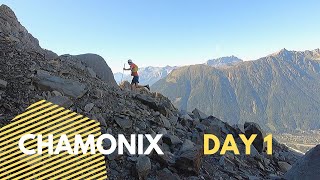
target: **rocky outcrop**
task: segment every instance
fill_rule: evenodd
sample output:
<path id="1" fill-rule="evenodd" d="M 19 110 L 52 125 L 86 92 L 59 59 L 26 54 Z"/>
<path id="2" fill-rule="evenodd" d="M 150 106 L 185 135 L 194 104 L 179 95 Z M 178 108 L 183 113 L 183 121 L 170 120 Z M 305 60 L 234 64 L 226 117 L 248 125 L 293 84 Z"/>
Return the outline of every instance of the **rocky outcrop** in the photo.
<path id="1" fill-rule="evenodd" d="M 145 156 L 139 156 L 137 160 L 136 167 L 138 175 L 139 180 L 140 179 L 146 179 L 151 169 L 151 162 L 149 157 Z"/>
<path id="2" fill-rule="evenodd" d="M 145 95 L 139 94 L 134 97 L 141 102 L 146 105 L 150 108 L 161 113 L 162 115 L 167 116 L 172 115 L 172 111 L 176 111 L 175 107 L 171 104 L 170 100 L 166 98 L 162 95 L 158 93 L 155 93 L 155 96 L 151 97 Z M 157 97 L 158 100 L 155 100 L 154 97 Z"/>
<path id="3" fill-rule="evenodd" d="M 203 149 L 200 147 L 194 147 L 193 149 L 187 150 L 183 152 L 177 157 L 176 162 L 175 164 L 177 168 L 187 173 L 189 172 L 195 174 L 195 175 L 199 175 L 202 163 L 203 157 Z"/>
<path id="4" fill-rule="evenodd" d="M 90 74 L 94 77 L 95 75 L 102 80 L 110 84 L 110 85 L 117 86 L 117 84 L 114 78 L 113 73 L 109 66 L 107 64 L 105 60 L 100 56 L 96 54 L 84 54 L 80 55 L 76 55 L 75 57 L 81 61 L 85 65 L 91 69 L 88 69 Z"/>
<path id="5" fill-rule="evenodd" d="M 198 118 L 200 121 L 200 119 L 204 119 L 208 117 L 208 115 L 207 115 L 201 111 L 196 108 L 191 112 L 194 114 L 195 118 Z"/>
<path id="6" fill-rule="evenodd" d="M 7 84 L 7 82 L 1 79 L 0 80 L 0 88 L 6 88 Z"/>
<path id="7" fill-rule="evenodd" d="M 297 180 L 301 179 L 308 180 L 313 180 L 320 179 L 320 158 L 319 160 L 320 154 L 320 145 L 317 145 L 317 146 L 310 150 L 299 160 L 295 163 L 289 171 L 285 174 L 285 178 L 289 180 Z"/>
<path id="8" fill-rule="evenodd" d="M 30 51 L 35 51 L 42 54 L 47 58 L 45 59 L 51 59 L 57 57 L 57 55 L 51 51 L 42 49 L 39 44 L 39 41 L 30 34 L 26 29 L 26 28 L 21 25 L 14 13 L 9 7 L 3 4 L 0 7 L 0 41 L 5 41 L 15 45 L 17 49 L 24 49 Z"/>
<path id="9" fill-rule="evenodd" d="M 38 86 L 40 88 L 43 90 L 55 90 L 59 92 L 61 92 L 66 95 L 75 98 L 79 98 L 83 96 L 86 92 L 87 90 L 85 85 L 79 82 L 61 78 L 57 76 L 50 75 L 50 73 L 46 71 L 40 70 L 39 69 L 33 79 L 34 81 Z"/>
<path id="10" fill-rule="evenodd" d="M 257 136 L 255 142 L 253 142 L 253 145 L 258 152 L 263 152 L 264 148 L 265 150 L 264 141 L 265 134 L 262 130 L 259 125 L 253 122 L 246 122 L 244 125 L 244 129 L 246 137 L 249 138 L 253 134 L 257 134 Z"/>
<path id="11" fill-rule="evenodd" d="M 67 108 L 71 108 L 69 107 L 73 105 L 73 101 L 69 98 L 65 96 L 55 95 L 53 96 L 52 97 L 48 99 L 48 101 L 53 103 L 54 104 Z"/>

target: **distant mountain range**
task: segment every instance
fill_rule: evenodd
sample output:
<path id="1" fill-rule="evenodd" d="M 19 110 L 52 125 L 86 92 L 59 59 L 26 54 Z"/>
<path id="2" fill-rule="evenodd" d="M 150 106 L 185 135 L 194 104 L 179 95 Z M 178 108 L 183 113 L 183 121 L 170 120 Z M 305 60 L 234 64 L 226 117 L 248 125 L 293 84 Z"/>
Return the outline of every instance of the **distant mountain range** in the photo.
<path id="1" fill-rule="evenodd" d="M 149 67 L 145 67 L 139 68 L 140 84 L 147 84 L 152 85 L 159 80 L 166 77 L 171 71 L 178 68 L 178 66 L 173 66 L 157 67 L 147 66 Z M 223 57 L 209 60 L 205 63 L 203 64 L 214 67 L 231 66 L 243 61 L 240 59 L 234 56 L 229 56 L 227 57 Z M 125 80 L 130 82 L 132 78 L 130 74 L 127 73 L 123 74 L 120 72 L 116 72 L 118 73 L 114 73 L 114 77 L 118 85 L 121 81 L 121 80 L 125 81 Z"/>
<path id="2" fill-rule="evenodd" d="M 235 124 L 247 121 L 252 121 L 257 122 L 269 130 L 278 131 L 289 131 L 299 129 L 307 130 L 320 128 L 319 118 L 320 112 L 320 50 L 307 51 L 299 52 L 283 49 L 278 52 L 254 61 L 239 62 L 233 66 L 223 68 L 204 65 L 195 65 L 182 67 L 175 70 L 165 78 L 160 80 L 152 86 L 153 90 L 161 93 L 167 96 L 174 102 L 175 106 L 183 110 L 190 110 L 198 108 L 208 114 L 212 114 L 217 117 Z"/>
<path id="3" fill-rule="evenodd" d="M 223 57 L 215 59 L 208 60 L 205 64 L 213 67 L 230 66 L 232 66 L 240 62 L 242 62 L 244 61 L 234 56 L 226 56 L 228 57 Z"/>
<path id="4" fill-rule="evenodd" d="M 148 84 L 152 85 L 153 84 L 159 80 L 167 76 L 172 70 L 177 68 L 177 66 L 173 66 L 157 67 L 147 66 L 149 67 L 145 67 L 139 68 L 139 80 L 140 84 Z M 131 82 L 132 78 L 130 74 L 131 73 L 125 73 L 123 76 L 123 80 L 122 77 L 122 73 L 118 72 L 113 74 L 115 79 L 118 84 L 122 81 L 120 80 L 127 81 Z"/>

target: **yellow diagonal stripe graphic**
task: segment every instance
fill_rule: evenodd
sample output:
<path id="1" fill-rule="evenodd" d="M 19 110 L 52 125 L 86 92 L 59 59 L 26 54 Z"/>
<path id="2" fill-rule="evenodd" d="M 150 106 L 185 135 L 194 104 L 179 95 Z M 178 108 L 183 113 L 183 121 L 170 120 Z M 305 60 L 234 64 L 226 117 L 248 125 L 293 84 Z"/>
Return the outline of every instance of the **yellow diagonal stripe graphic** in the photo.
<path id="1" fill-rule="evenodd" d="M 41 116 L 34 119 L 30 119 L 37 116 L 41 114 L 51 110 L 58 107 L 58 105 L 53 105 L 55 106 L 52 106 L 39 112 L 33 114 L 18 121 L 31 120 L 29 121 L 28 121 L 22 124 L 20 124 L 17 126 L 6 131 L 6 133 L 8 133 L 12 132 L 17 129 L 24 127 L 32 123 L 36 122 L 36 121 L 46 117 L 46 116 L 50 116 L 49 115 L 45 115 L 47 114 Z M 5 137 L 7 137 L 3 135 L 6 135 L 2 133 L 2 136 Z M 4 139 L 2 138 L 0 138 L 0 141 Z"/>
<path id="2" fill-rule="evenodd" d="M 59 122 L 60 123 L 60 126 L 62 126 L 70 122 L 68 121 L 60 122 L 58 121 L 60 121 L 73 116 L 77 114 L 75 113 L 71 113 L 67 115 L 62 117 L 62 118 L 57 119 L 49 123 L 46 123 L 45 126 L 47 127 L 41 126 L 40 126 L 36 128 L 31 131 L 29 131 L 29 133 L 46 134 L 42 132 L 45 132 L 43 131 L 38 132 L 38 130 L 43 129 L 45 128 L 48 132 L 51 129 L 55 128 L 55 126 L 50 128 L 46 128 L 48 127 L 55 123 Z M 65 112 L 59 113 L 59 114 L 49 118 L 47 119 L 51 119 L 49 120 L 56 118 L 55 116 L 61 116 L 63 114 L 70 112 L 69 110 L 67 111 L 63 111 Z M 11 153 L 13 151 L 12 147 L 5 147 L 8 149 L 12 149 L 9 151 L 6 150 L 6 153 Z M 31 142 L 24 144 L 27 145 L 28 145 L 32 143 L 34 141 L 29 141 Z M 78 115 L 76 119 L 82 117 L 82 115 Z M 1 160 L 1 156 L 5 155 L 1 153 L 0 154 L 0 158 Z M 6 149 L 1 150 L 3 151 Z M 74 119 L 73 117 L 72 119 Z"/>
<path id="3" fill-rule="evenodd" d="M 35 161 L 36 160 L 41 161 L 42 159 L 51 156 L 48 154 L 44 156 L 40 156 L 42 157 L 40 158 L 39 159 L 37 154 L 30 156 L 27 158 L 21 161 L 23 164 L 24 165 L 14 168 L 16 169 L 10 169 L 14 171 L 13 172 L 18 169 L 22 168 L 29 163 L 34 163 Z M 85 137 L 90 134 L 95 132 L 98 130 L 93 130 L 89 132 L 82 135 Z M 15 163 L 14 163 L 9 166 L 4 168 L 8 169 L 7 168 L 15 167 L 13 166 L 17 164 Z M 62 153 L 62 154 L 57 155 L 56 157 L 60 157 L 65 154 Z M 73 138 L 68 139 L 71 141 L 74 140 L 74 137 L 73 135 Z M 49 150 L 44 150 L 43 153 L 47 153 L 48 151 Z M 48 159 L 51 161 L 55 159 L 53 158 Z M 95 133 L 99 135 L 100 135 L 100 131 L 99 133 Z M 26 170 L 25 168 L 22 172 L 22 173 Z M 39 169 L 37 170 L 39 170 L 43 169 L 41 168 Z M 88 138 L 83 139 L 85 140 Z M 39 165 L 40 162 L 37 164 Z M 21 173 L 21 172 L 20 170 L 19 173 Z M 56 148 L 56 146 L 53 147 Z M 68 156 L 69 158 L 71 157 L 69 156 Z M 31 159 L 36 159 L 34 160 Z M 26 161 L 27 163 L 25 163 Z M 50 165 L 52 165 L 51 163 Z M 35 167 L 34 165 L 33 167 Z"/>
<path id="4" fill-rule="evenodd" d="M 89 175 L 88 173 L 83 173 L 89 170 L 86 170 L 88 169 L 82 170 L 76 174 L 80 174 L 82 173 L 83 175 L 77 178 L 81 179 L 85 179 L 85 177 L 87 177 L 95 174 L 100 171 L 102 170 L 96 167 L 103 166 L 105 166 L 105 164 L 101 162 L 97 164 L 96 164 L 90 168 L 94 171 L 90 171 Z"/>
<path id="5" fill-rule="evenodd" d="M 92 180 L 97 180 L 98 176 L 99 178 L 99 180 L 101 180 L 105 179 L 104 176 L 105 176 L 105 172 L 103 171 L 93 176 L 86 178 Z M 80 178 L 77 178 L 77 180 L 79 179 L 80 180 Z"/>
<path id="6" fill-rule="evenodd" d="M 29 145 L 31 146 L 28 146 L 29 149 L 37 147 L 35 146 L 37 145 L 32 145 L 32 146 L 29 144 L 32 144 L 32 141 L 28 142 L 30 143 L 25 143 L 25 145 Z M 7 159 L 12 157 L 16 155 L 16 154 L 20 152 L 15 152 L 17 153 L 11 154 L 6 157 Z M 60 131 L 62 131 L 65 129 L 58 129 L 58 130 L 51 132 L 50 133 L 53 134 Z M 67 128 L 72 126 L 73 125 L 77 125 L 79 124 L 74 124 L 74 123 L 67 126 L 65 126 L 62 128 Z M 85 119 L 80 119 L 82 120 L 75 122 L 77 123 L 81 122 L 85 120 L 87 120 L 90 118 L 83 118 Z M 45 135 L 49 133 L 50 132 L 48 131 L 45 133 L 44 134 L 43 131 L 37 134 L 42 134 L 42 133 Z M 90 122 L 84 123 L 86 124 L 81 124 L 81 126 L 80 127 L 84 125 L 86 125 L 91 123 L 93 122 L 88 121 Z M 71 130 L 64 132 L 65 133 L 69 133 L 70 131 Z M 19 148 L 16 146 L 17 147 L 13 150 L 17 150 Z M 78 118 L 82 116 L 78 116 L 73 119 Z M 56 141 L 54 141 L 54 143 L 58 141 L 57 139 Z M 4 157 L 1 157 L 1 161 L 2 159 Z M 12 150 L 8 152 L 14 151 Z M 52 128 L 57 128 L 55 127 L 54 127 Z M 56 139 L 58 138 L 54 138 Z M 12 159 L 11 160 L 12 162 Z"/>
<path id="7" fill-rule="evenodd" d="M 22 132 L 27 131 L 34 128 L 36 126 L 42 123 L 47 123 L 42 121 L 43 122 L 38 122 L 32 125 L 28 126 L 28 129 L 23 128 L 23 129 L 15 131 L 14 133 L 9 133 L 11 134 L 4 137 L 9 138 L 10 138 L 11 142 L 12 141 L 16 140 L 18 136 L 15 135 L 18 135 L 20 133 L 24 133 Z M 36 118 L 31 121 L 30 122 L 30 123 L 35 122 L 38 120 L 49 116 L 63 110 L 65 108 L 59 108 L 46 114 L 42 116 Z M 4 132 L 2 133 L 7 133 L 8 135 L 8 131 Z M 14 129 L 14 130 L 19 128 L 17 127 L 15 128 Z M 14 136 L 16 136 L 15 138 L 11 138 Z M 20 125 L 23 126 L 21 125 L 26 126 L 25 124 Z M 2 145 L 4 144 L 0 144 L 0 146 Z"/>
<path id="8" fill-rule="evenodd" d="M 53 170 L 49 168 L 52 166 L 55 166 L 55 168 L 59 168 L 65 160 L 70 159 L 70 156 L 63 156 L 67 154 L 66 152 L 60 154 L 55 156 L 55 158 L 49 158 L 44 161 L 42 161 L 38 163 L 39 166 L 40 164 L 39 168 L 30 167 L 26 169 L 24 169 L 25 172 L 29 172 L 21 176 L 18 177 L 23 178 L 33 173 L 35 173 L 41 171 L 45 174 L 45 173 L 50 171 Z M 88 152 L 87 154 L 83 154 L 78 156 L 77 158 L 82 158 L 86 156 L 89 156 Z M 51 161 L 55 161 L 51 163 L 47 163 Z M 49 157 L 49 155 L 46 155 L 46 157 Z M 64 158 L 59 158 L 62 157 Z M 35 170 L 32 170 L 33 169 Z M 45 170 L 46 169 L 48 170 Z M 33 171 L 30 171 L 31 170 Z"/>
<path id="9" fill-rule="evenodd" d="M 77 134 L 79 133 L 74 133 L 68 136 L 69 138 L 67 139 L 71 140 L 71 137 L 73 137 Z M 82 130 L 86 130 L 92 128 L 93 128 L 93 126 L 89 126 L 91 127 L 88 127 L 85 129 Z M 53 144 L 57 144 L 57 143 L 59 139 L 58 139 L 54 141 Z M 36 147 L 34 144 L 32 147 L 28 147 L 31 149 Z M 11 161 L 6 162 L 7 164 L 13 161 L 14 160 L 9 160 Z M 71 132 L 71 130 L 70 130 L 65 133 L 67 133 Z M 11 166 L 7 167 L 4 169 L 4 170 L 8 168 L 11 168 L 9 167 Z M 13 156 L 11 155 L 10 155 L 9 158 Z M 91 123 L 90 121 L 89 123 Z M 86 124 L 88 124 L 87 122 Z M 8 173 L 7 171 L 6 173 Z"/>
<path id="10" fill-rule="evenodd" d="M 95 148 L 96 154 L 90 154 L 90 148 L 85 155 L 79 148 L 79 155 L 70 154 L 64 150 L 57 154 L 49 154 L 48 147 L 43 147 L 42 154 L 37 154 L 38 139 L 38 135 L 42 135 L 42 141 L 48 143 L 48 135 L 52 135 L 53 151 L 57 148 L 61 135 L 65 135 L 69 142 L 71 147 L 74 148 L 75 135 L 80 135 L 85 143 L 88 139 L 88 135 L 94 135 L 94 145 L 97 139 L 101 134 L 100 129 L 100 123 L 61 107 L 45 100 L 41 100 L 27 107 L 25 112 L 21 113 L 12 119 L 12 123 L 0 128 L 0 179 L 107 179 L 107 173 L 104 156 Z M 36 153 L 31 155 L 25 154 L 20 150 L 19 141 L 23 136 L 28 134 L 33 134 L 36 138 L 25 141 L 22 146 L 29 150 L 35 149 Z"/>
<path id="11" fill-rule="evenodd" d="M 13 129 L 11 128 L 16 127 L 18 126 L 16 125 L 20 125 L 18 127 L 21 127 L 20 124 L 23 123 L 24 123 L 24 121 L 28 120 L 28 118 L 31 118 L 36 115 L 37 114 L 32 114 L 33 116 L 31 117 L 31 115 L 27 117 L 27 118 L 19 119 L 22 116 L 20 115 L 17 116 L 12 120 L 13 122 L 1 128 L 0 131 L 1 132 L 8 129 L 13 130 Z M 35 109 L 35 111 L 50 105 L 53 103 L 46 103 L 46 104 L 41 106 L 41 108 L 37 109 Z M 27 113 L 29 114 L 29 111 L 28 111 L 23 114 Z M 18 116 L 20 117 L 18 118 Z M 16 120 L 16 121 L 15 121 L 13 120 Z M 57 108 L 57 105 L 56 106 Z M 18 119 L 18 120 L 15 119 Z"/>
<path id="12" fill-rule="evenodd" d="M 77 176 L 81 175 L 82 174 L 87 174 L 85 173 L 89 170 L 87 168 L 83 168 L 79 171 L 76 171 L 76 173 L 71 173 L 73 174 L 68 176 L 68 177 L 73 179 L 74 178 Z M 98 171 L 94 171 L 92 172 L 96 172 Z M 104 165 L 105 167 L 105 164 L 101 164 Z M 101 169 L 96 169 L 99 170 Z M 99 165 L 98 163 L 97 165 Z M 91 168 L 93 168 L 92 166 Z"/>
<path id="13" fill-rule="evenodd" d="M 53 175 L 50 174 L 42 177 L 39 179 L 44 179 L 50 177 L 50 176 L 54 176 L 55 178 L 59 178 L 65 175 L 70 171 L 78 170 L 83 168 L 84 167 L 80 165 L 83 164 L 81 163 L 88 164 L 91 166 L 90 168 L 95 164 L 99 162 L 103 162 L 104 160 L 104 158 L 102 157 L 98 158 L 100 159 L 92 160 L 97 157 L 95 156 L 90 156 L 90 157 L 77 162 L 73 162 L 73 161 L 67 163 L 70 164 L 70 165 L 60 169 L 57 171 L 55 171 L 52 173 Z M 63 173 L 61 175 L 61 172 L 65 172 Z"/>
<path id="14" fill-rule="evenodd" d="M 100 171 L 100 169 L 96 167 L 103 166 L 105 166 L 104 162 L 103 164 L 101 159 L 97 159 L 99 160 L 97 164 L 96 163 L 92 163 L 92 166 L 90 167 L 92 171 L 91 170 L 91 174 L 95 174 L 96 172 Z M 82 179 L 90 174 L 84 173 L 84 172 L 88 171 L 85 167 L 85 170 L 83 170 L 83 166 L 81 166 L 76 169 L 77 170 L 81 169 L 81 171 L 77 173 L 77 175 L 80 174 L 84 174 L 78 178 Z M 61 175 L 60 177 L 62 177 Z"/>
<path id="15" fill-rule="evenodd" d="M 40 101 L 39 101 L 33 104 L 26 108 L 27 110 L 39 105 L 45 103 L 46 101 L 47 100 L 42 100 Z"/>
<path id="16" fill-rule="evenodd" d="M 29 114 L 31 114 L 31 113 L 46 107 L 52 104 L 53 103 L 48 102 L 50 103 L 47 103 L 43 105 L 41 105 L 41 106 L 30 110 L 17 116 L 12 120 L 14 120 L 18 119 Z"/>
<path id="17" fill-rule="evenodd" d="M 19 156 L 15 158 L 10 160 L 11 161 L 4 161 L 6 162 L 5 166 L 11 162 L 19 158 Z M 79 133 L 74 133 L 72 134 L 69 136 L 68 135 L 69 139 L 69 140 L 73 140 L 74 139 L 70 137 L 74 137 L 74 136 Z M 90 126 L 84 129 L 81 129 L 81 131 L 86 131 L 84 130 L 90 129 L 96 125 L 92 125 L 94 126 Z M 12 164 L 11 165 L 4 168 L 4 170 L 5 170 L 15 165 L 15 164 L 16 163 Z M 73 129 L 69 130 L 64 133 L 68 133 L 72 131 Z M 56 140 L 52 143 L 57 144 L 58 140 L 58 139 Z M 86 123 L 84 124 L 86 125 L 91 123 L 93 122 L 88 122 Z M 8 171 L 4 173 L 4 175 L 8 173 L 9 172 L 11 171 Z M 35 145 L 31 147 L 28 148 L 32 148 L 36 147 Z M 9 158 L 13 156 L 14 155 L 10 155 Z M 93 130 L 91 132 L 95 131 L 97 130 Z M 48 152 L 46 151 L 48 150 L 44 151 L 44 152 Z M 24 168 L 25 163 L 23 166 Z"/>

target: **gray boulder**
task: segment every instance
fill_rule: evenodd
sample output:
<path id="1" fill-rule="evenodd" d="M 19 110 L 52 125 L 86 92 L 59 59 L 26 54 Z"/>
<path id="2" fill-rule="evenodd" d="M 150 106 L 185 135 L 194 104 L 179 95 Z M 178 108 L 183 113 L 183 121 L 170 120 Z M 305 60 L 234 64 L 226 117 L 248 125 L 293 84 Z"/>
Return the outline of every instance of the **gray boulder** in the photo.
<path id="1" fill-rule="evenodd" d="M 185 139 L 180 149 L 181 154 L 182 153 L 186 151 L 191 150 L 195 147 L 195 144 L 191 141 L 189 139 Z"/>
<path id="2" fill-rule="evenodd" d="M 196 107 L 192 112 L 195 118 L 202 119 L 204 119 L 208 117 L 208 115 L 207 115 L 198 109 Z"/>
<path id="3" fill-rule="evenodd" d="M 278 164 L 280 168 L 280 169 L 282 172 L 286 172 L 291 169 L 292 166 L 288 163 L 283 161 L 279 161 Z"/>
<path id="4" fill-rule="evenodd" d="M 265 148 L 264 139 L 265 135 L 263 131 L 262 130 L 259 125 L 253 122 L 245 122 L 244 127 L 245 132 L 245 136 L 248 138 L 253 134 L 257 134 L 257 136 L 253 143 L 253 145 L 257 150 L 257 151 L 261 153 L 264 149 Z"/>
<path id="5" fill-rule="evenodd" d="M 164 106 L 158 102 L 153 98 L 152 97 L 140 94 L 138 94 L 134 97 L 142 103 L 149 107 L 150 108 L 156 111 L 159 111 L 162 115 L 167 116 L 168 114 L 168 109 Z"/>
<path id="6" fill-rule="evenodd" d="M 107 64 L 105 60 L 100 56 L 96 54 L 91 54 L 90 53 L 86 54 L 76 55 L 75 57 L 81 61 L 88 67 L 92 69 L 88 69 L 91 76 L 93 77 L 97 76 L 102 80 L 108 83 L 113 86 L 117 86 L 117 84 L 114 78 L 113 73 L 111 69 Z"/>
<path id="7" fill-rule="evenodd" d="M 7 84 L 7 82 L 1 79 L 0 80 L 0 88 L 6 88 Z"/>
<path id="8" fill-rule="evenodd" d="M 75 98 L 81 98 L 87 91 L 87 89 L 85 85 L 77 81 L 73 81 L 68 79 L 64 79 L 60 77 L 52 75 L 51 76 L 49 72 L 41 70 L 38 70 L 36 75 L 33 77 L 34 81 L 38 86 L 40 89 L 47 90 L 56 90 L 63 93 L 68 96 Z"/>
<path id="9" fill-rule="evenodd" d="M 132 122 L 129 118 L 128 120 L 128 117 L 124 118 L 116 117 L 114 118 L 117 124 L 123 129 L 128 129 L 132 127 Z"/>
<path id="10" fill-rule="evenodd" d="M 165 134 L 162 138 L 163 142 L 167 144 L 168 145 L 176 145 L 181 143 L 183 142 L 179 139 L 180 138 L 176 136 L 171 134 Z"/>
<path id="11" fill-rule="evenodd" d="M 149 157 L 145 156 L 139 156 L 137 160 L 136 167 L 136 169 L 138 174 L 138 178 L 141 179 L 146 179 L 146 178 L 148 175 L 151 169 L 151 162 Z"/>
<path id="12" fill-rule="evenodd" d="M 317 146 L 308 151 L 303 157 L 294 164 L 290 170 L 286 173 L 284 177 L 289 180 L 298 180 L 302 179 L 307 180 L 316 180 L 320 179 L 320 145 L 317 145 Z"/>
<path id="13" fill-rule="evenodd" d="M 157 172 L 156 176 L 156 180 L 180 180 L 180 178 L 177 174 L 173 174 L 169 169 L 165 168 L 165 169 L 158 171 Z"/>
<path id="14" fill-rule="evenodd" d="M 64 96 L 56 96 L 49 98 L 48 101 L 63 107 L 68 108 L 73 105 L 73 101 L 71 101 L 68 97 Z"/>
<path id="15" fill-rule="evenodd" d="M 94 104 L 92 103 L 88 103 L 90 104 L 86 104 L 84 108 L 85 113 L 86 112 L 90 112 L 94 106 Z"/>
<path id="16" fill-rule="evenodd" d="M 177 158 L 175 166 L 182 171 L 186 173 L 199 174 L 202 162 L 203 156 L 203 149 L 199 147 L 194 147 L 193 149 L 185 151 Z"/>

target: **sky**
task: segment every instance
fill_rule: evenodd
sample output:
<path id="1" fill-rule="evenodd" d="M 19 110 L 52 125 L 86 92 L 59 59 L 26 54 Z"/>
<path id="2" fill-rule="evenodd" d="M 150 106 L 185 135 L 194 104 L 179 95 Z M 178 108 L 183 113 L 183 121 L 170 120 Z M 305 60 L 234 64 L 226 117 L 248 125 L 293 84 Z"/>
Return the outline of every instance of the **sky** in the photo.
<path id="1" fill-rule="evenodd" d="M 148 66 L 184 65 L 203 63 L 209 59 L 234 55 L 244 60 L 254 60 L 285 48 L 291 50 L 310 50 L 319 48 L 320 37 L 319 33 L 320 25 L 320 0 L 301 1 L 295 0 L 270 0 L 266 1 L 248 0 L 122 0 L 79 0 L 75 1 L 67 0 L 33 0 L 23 1 L 1 0 L 1 3 L 5 4 L 12 8 L 21 23 L 34 37 L 38 38 L 42 47 L 53 51 L 59 54 L 73 54 L 96 53 L 103 57 L 114 72 L 122 71 L 123 65 L 128 59 L 132 59 L 139 67 Z"/>

